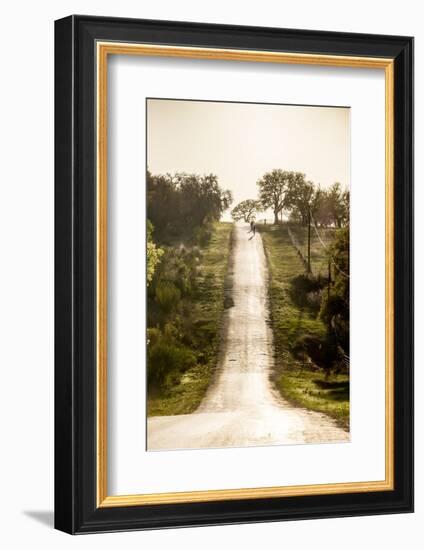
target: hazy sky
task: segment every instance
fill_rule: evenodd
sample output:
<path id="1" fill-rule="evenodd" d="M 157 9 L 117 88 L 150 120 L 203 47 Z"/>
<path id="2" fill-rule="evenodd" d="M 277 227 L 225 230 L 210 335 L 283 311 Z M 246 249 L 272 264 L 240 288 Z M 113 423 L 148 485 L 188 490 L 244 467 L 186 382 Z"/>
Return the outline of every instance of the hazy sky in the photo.
<path id="1" fill-rule="evenodd" d="M 233 206 L 242 200 L 257 197 L 257 180 L 266 172 L 276 168 L 304 172 L 307 179 L 326 187 L 337 181 L 347 188 L 350 184 L 350 112 L 349 108 L 245 104 L 193 101 L 163 100 L 149 99 L 147 105 L 147 158 L 149 170 L 154 174 L 181 171 L 200 174 L 212 173 L 216 174 L 222 187 L 232 191 L 234 198 Z"/>

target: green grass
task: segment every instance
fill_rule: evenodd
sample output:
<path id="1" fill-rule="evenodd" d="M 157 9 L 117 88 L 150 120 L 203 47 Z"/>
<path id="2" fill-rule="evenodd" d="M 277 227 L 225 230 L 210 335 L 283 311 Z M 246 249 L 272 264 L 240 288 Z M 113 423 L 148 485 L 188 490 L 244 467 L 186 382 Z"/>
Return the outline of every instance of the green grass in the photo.
<path id="1" fill-rule="evenodd" d="M 188 414 L 194 411 L 199 405 L 209 385 L 214 370 L 211 362 L 206 365 L 197 365 L 182 375 L 179 384 L 170 389 L 166 396 L 158 395 L 149 396 L 148 403 L 148 416 L 156 416 L 171 415 Z"/>
<path id="2" fill-rule="evenodd" d="M 349 376 L 346 374 L 333 374 L 330 379 L 326 379 L 325 374 L 321 371 L 313 371 L 305 368 L 297 369 L 282 369 L 277 381 L 277 385 L 282 395 L 291 402 L 309 409 L 327 414 L 336 419 L 338 424 L 345 429 L 349 430 Z"/>
<path id="3" fill-rule="evenodd" d="M 297 337 L 307 334 L 314 335 L 323 335 L 325 331 L 324 324 L 318 319 L 310 315 L 306 310 L 302 310 L 293 303 L 289 295 L 291 279 L 305 272 L 301 261 L 292 245 L 285 227 L 277 226 L 266 226 L 260 228 L 267 258 L 270 277 L 269 290 L 272 324 L 274 331 L 274 343 L 278 357 L 285 358 Z"/>
<path id="4" fill-rule="evenodd" d="M 225 282 L 227 273 L 231 246 L 231 235 L 233 224 L 220 222 L 214 225 L 214 230 L 210 241 L 202 250 L 196 283 L 196 291 L 190 304 L 191 318 L 193 325 L 193 332 L 192 337 L 200 360 L 198 364 L 184 373 L 176 384 L 167 390 L 166 395 L 157 394 L 149 395 L 148 400 L 148 416 L 187 414 L 192 412 L 197 408 L 205 394 L 216 368 L 222 317 L 224 306 Z"/>
<path id="5" fill-rule="evenodd" d="M 332 375 L 327 381 L 325 373 L 299 361 L 293 355 L 293 345 L 298 337 L 307 335 L 314 336 L 324 336 L 326 330 L 322 321 L 312 313 L 295 305 L 290 297 L 290 280 L 305 271 L 300 259 L 291 243 L 286 226 L 259 226 L 263 240 L 269 269 L 269 289 L 271 324 L 273 329 L 276 364 L 273 380 L 277 388 L 285 398 L 294 403 L 312 410 L 326 413 L 335 418 L 340 425 L 347 429 L 349 420 L 349 406 L 348 375 Z M 324 388 L 323 384 L 335 384 L 337 385 Z M 343 390 L 337 384 L 344 383 Z"/>

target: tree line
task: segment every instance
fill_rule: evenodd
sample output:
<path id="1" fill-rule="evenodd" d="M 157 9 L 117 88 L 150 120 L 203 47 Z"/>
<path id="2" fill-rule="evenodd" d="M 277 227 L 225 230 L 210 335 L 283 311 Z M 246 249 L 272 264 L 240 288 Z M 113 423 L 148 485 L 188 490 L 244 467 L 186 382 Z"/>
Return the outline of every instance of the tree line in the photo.
<path id="1" fill-rule="evenodd" d="M 164 395 L 179 383 L 182 375 L 190 369 L 207 369 L 215 354 L 218 329 L 218 322 L 212 314 L 205 314 L 202 309 L 204 300 L 209 299 L 209 308 L 211 312 L 215 311 L 214 298 L 216 291 L 209 279 L 205 280 L 202 265 L 204 254 L 214 232 L 214 225 L 232 202 L 231 192 L 220 187 L 216 174 L 200 175 L 181 172 L 173 174 L 154 174 L 147 172 L 147 311 L 148 348 L 147 353 L 148 387 Z M 222 252 L 224 258 L 228 251 Z"/>
<path id="2" fill-rule="evenodd" d="M 343 189 L 340 183 L 336 182 L 328 189 L 324 189 L 310 181 L 306 180 L 306 175 L 300 172 L 286 171 L 278 168 L 266 173 L 257 181 L 258 191 L 258 199 L 249 199 L 241 202 L 233 208 L 231 215 L 235 221 L 243 221 L 247 223 L 257 218 L 260 213 L 268 209 L 272 209 L 274 216 L 274 224 L 278 224 L 282 219 L 283 213 L 287 214 L 289 220 L 305 226 L 309 224 L 311 216 L 318 227 L 332 227 L 341 228 L 347 226 L 349 222 L 349 191 Z"/>
<path id="3" fill-rule="evenodd" d="M 211 235 L 210 226 L 214 221 L 218 221 L 225 210 L 231 205 L 232 199 L 231 192 L 220 187 L 217 176 L 213 174 L 204 175 L 190 174 L 179 172 L 174 174 L 154 175 L 148 170 L 146 177 L 147 199 L 147 285 L 151 283 L 156 269 L 163 257 L 164 251 L 163 246 L 170 246 L 176 241 L 202 245 L 206 244 Z"/>
<path id="4" fill-rule="evenodd" d="M 174 174 L 154 175 L 147 171 L 147 212 L 148 218 L 155 228 L 155 239 L 168 241 L 174 238 L 189 238 L 198 229 L 220 219 L 221 215 L 232 203 L 232 195 L 230 191 L 222 188 L 219 184 L 217 175 L 211 174 L 201 175 L 178 172 Z"/>

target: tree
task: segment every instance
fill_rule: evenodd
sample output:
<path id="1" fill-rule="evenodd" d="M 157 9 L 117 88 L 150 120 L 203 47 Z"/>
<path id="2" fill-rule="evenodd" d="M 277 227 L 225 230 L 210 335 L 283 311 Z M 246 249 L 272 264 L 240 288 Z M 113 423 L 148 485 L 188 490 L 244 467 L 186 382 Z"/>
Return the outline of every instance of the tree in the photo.
<path id="1" fill-rule="evenodd" d="M 263 177 L 257 182 L 259 189 L 259 198 L 264 209 L 271 208 L 274 214 L 274 224 L 279 224 L 278 215 L 288 204 L 287 195 L 290 185 L 293 185 L 297 181 L 304 179 L 304 173 L 286 171 L 279 169 L 275 169 L 270 172 L 265 173 Z"/>
<path id="2" fill-rule="evenodd" d="M 345 226 L 349 225 L 350 215 L 350 194 L 349 190 L 345 190 L 342 192 L 341 201 L 342 225 Z"/>
<path id="3" fill-rule="evenodd" d="M 160 242 L 171 242 L 172 238 L 184 235 L 192 235 L 194 229 L 219 220 L 223 212 L 231 206 L 232 198 L 231 192 L 220 187 L 217 176 L 213 174 L 200 176 L 195 174 L 180 173 L 161 175 L 153 175 L 147 171 L 147 208 L 148 216 L 155 228 L 156 239 Z"/>
<path id="4" fill-rule="evenodd" d="M 218 221 L 225 210 L 228 209 L 232 201 L 232 193 L 228 190 L 222 190 L 219 185 L 217 176 L 212 174 L 201 176 L 193 174 L 177 173 L 174 177 L 178 191 L 181 195 L 181 213 L 184 223 L 188 223 L 190 227 L 200 226 L 213 221 Z"/>
<path id="5" fill-rule="evenodd" d="M 330 207 L 330 203 L 327 190 L 321 190 L 320 193 L 319 199 L 317 202 L 316 209 L 314 215 L 314 217 L 316 224 L 322 227 L 327 227 L 332 224 L 332 216 Z"/>
<path id="6" fill-rule="evenodd" d="M 231 215 L 234 221 L 239 221 L 243 220 L 248 223 L 257 216 L 255 215 L 262 210 L 262 206 L 260 201 L 249 199 L 241 202 L 231 211 Z"/>
<path id="7" fill-rule="evenodd" d="M 344 196 L 345 191 L 343 191 L 340 183 L 336 182 L 329 188 L 328 193 L 329 209 L 334 224 L 337 228 L 341 228 L 344 224 L 346 220 L 346 197 L 348 201 L 348 197 Z M 347 220 L 348 218 L 348 212 L 347 214 Z"/>
<path id="8" fill-rule="evenodd" d="M 349 222 L 350 198 L 350 194 L 348 190 L 343 190 L 343 189 L 340 183 L 334 183 L 329 189 L 320 191 L 320 195 L 318 199 L 315 213 L 313 215 L 318 225 L 325 227 L 333 225 L 338 228 L 345 227 Z"/>
<path id="9" fill-rule="evenodd" d="M 164 236 L 169 234 L 173 229 L 176 224 L 176 217 L 175 213 L 179 211 L 179 198 L 174 183 L 169 175 L 152 175 L 148 170 L 146 179 L 147 189 L 147 214 L 155 229 L 156 240 L 162 241 Z"/>
<path id="10" fill-rule="evenodd" d="M 310 215 L 315 216 L 321 199 L 322 192 L 319 186 L 317 188 L 311 181 L 305 181 L 303 174 L 298 174 L 297 177 L 293 177 L 289 183 L 286 195 L 286 206 L 291 212 L 291 218 L 295 220 L 299 220 L 302 225 L 306 226 L 310 221 Z"/>

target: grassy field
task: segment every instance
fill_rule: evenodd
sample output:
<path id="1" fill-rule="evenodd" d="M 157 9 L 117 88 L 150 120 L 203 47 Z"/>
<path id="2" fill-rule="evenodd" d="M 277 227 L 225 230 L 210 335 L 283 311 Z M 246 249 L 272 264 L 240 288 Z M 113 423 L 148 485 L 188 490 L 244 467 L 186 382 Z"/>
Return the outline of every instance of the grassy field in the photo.
<path id="1" fill-rule="evenodd" d="M 333 374 L 329 380 L 322 371 L 315 371 L 305 368 L 294 368 L 282 369 L 277 380 L 277 385 L 281 393 L 288 401 L 315 411 L 325 413 L 336 419 L 338 424 L 345 429 L 349 429 L 349 378 L 347 374 Z"/>
<path id="2" fill-rule="evenodd" d="M 349 379 L 347 374 L 332 375 L 328 380 L 322 370 L 311 368 L 310 364 L 303 364 L 293 356 L 293 345 L 300 336 L 323 336 L 326 330 L 324 324 L 316 315 L 295 305 L 290 296 L 290 281 L 295 277 L 304 273 L 304 268 L 300 259 L 291 243 L 286 226 L 258 226 L 262 236 L 268 263 L 270 279 L 269 286 L 270 307 L 276 357 L 276 370 L 273 378 L 276 386 L 284 397 L 294 403 L 309 409 L 326 413 L 334 417 L 341 426 L 348 429 L 349 421 Z M 315 260 L 315 273 L 326 264 L 325 256 L 319 258 L 317 249 Z M 302 234 L 297 232 L 296 236 L 300 242 Z M 325 234 L 329 242 L 331 233 Z"/>
<path id="3" fill-rule="evenodd" d="M 222 317 L 224 309 L 225 283 L 231 247 L 231 241 L 232 223 L 215 223 L 213 233 L 209 242 L 201 251 L 200 261 L 196 281 L 196 290 L 190 305 L 190 312 L 196 350 L 199 360 L 197 364 L 182 375 L 178 382 L 163 395 L 149 395 L 148 402 L 148 416 L 186 414 L 193 412 L 199 405 L 209 385 L 216 368 Z"/>

